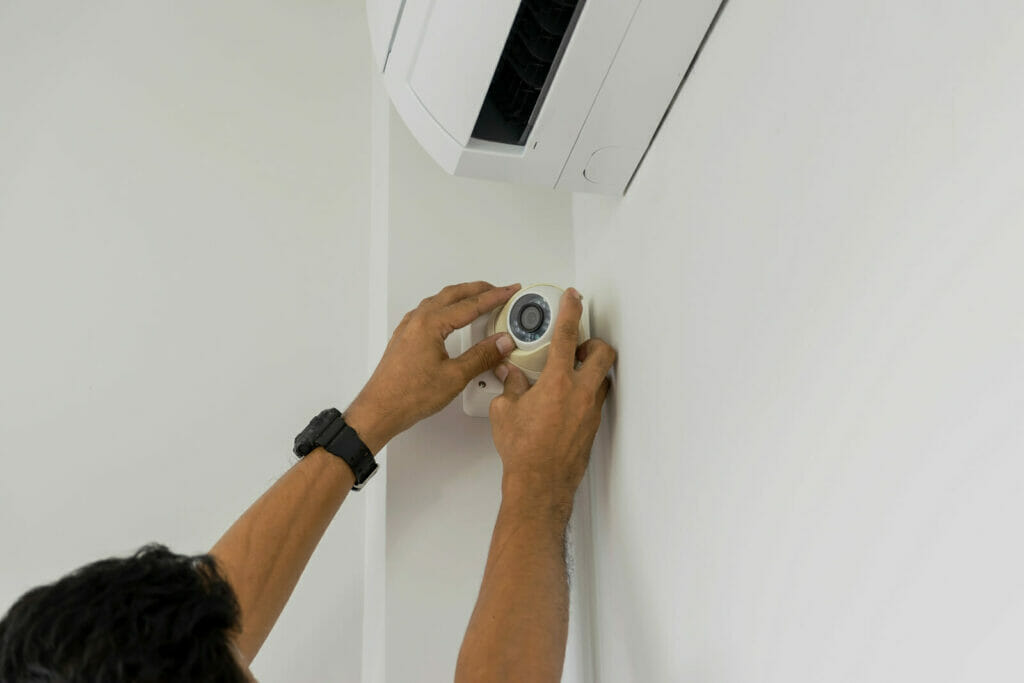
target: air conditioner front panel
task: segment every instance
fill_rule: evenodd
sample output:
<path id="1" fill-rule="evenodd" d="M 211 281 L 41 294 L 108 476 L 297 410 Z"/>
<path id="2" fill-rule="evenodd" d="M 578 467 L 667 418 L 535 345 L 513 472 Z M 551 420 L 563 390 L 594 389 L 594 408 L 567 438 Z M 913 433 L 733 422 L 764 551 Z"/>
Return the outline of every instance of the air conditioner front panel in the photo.
<path id="1" fill-rule="evenodd" d="M 525 161 L 536 173 L 543 168 L 546 186 L 554 187 L 579 136 L 582 123 L 586 118 L 614 61 L 619 46 L 627 32 L 633 15 L 641 0 L 586 0 L 576 25 L 556 70 L 525 147 Z"/>
<path id="2" fill-rule="evenodd" d="M 415 57 L 410 78 L 410 85 L 435 120 L 462 146 L 468 143 L 514 17 L 519 7 L 519 0 L 436 0 L 431 5 Z"/>
<path id="3" fill-rule="evenodd" d="M 457 142 L 433 117 L 405 79 L 396 77 L 386 72 L 384 76 L 386 89 L 398 114 L 412 134 L 434 160 L 448 173 L 456 173 L 460 160 L 465 152 L 465 147 Z"/>
<path id="4" fill-rule="evenodd" d="M 720 0 L 643 0 L 635 15 L 582 128 L 557 185 L 560 189 L 615 194 L 621 193 L 631 179 L 720 6 Z"/>
<path id="5" fill-rule="evenodd" d="M 371 47 L 375 61 L 379 70 L 383 71 L 392 40 L 402 7 L 403 0 L 374 0 L 367 3 L 367 16 L 370 32 Z"/>

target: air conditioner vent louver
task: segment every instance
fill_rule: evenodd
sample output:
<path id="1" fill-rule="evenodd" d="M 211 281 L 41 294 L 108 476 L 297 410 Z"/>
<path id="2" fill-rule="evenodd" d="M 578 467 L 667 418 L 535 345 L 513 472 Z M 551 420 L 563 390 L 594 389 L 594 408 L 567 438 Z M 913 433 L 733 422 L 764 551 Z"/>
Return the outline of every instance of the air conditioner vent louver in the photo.
<path id="1" fill-rule="evenodd" d="M 522 0 L 473 131 L 473 138 L 516 145 L 523 145 L 542 102 L 544 94 L 562 50 L 570 34 L 577 11 L 582 5 L 581 0 Z"/>

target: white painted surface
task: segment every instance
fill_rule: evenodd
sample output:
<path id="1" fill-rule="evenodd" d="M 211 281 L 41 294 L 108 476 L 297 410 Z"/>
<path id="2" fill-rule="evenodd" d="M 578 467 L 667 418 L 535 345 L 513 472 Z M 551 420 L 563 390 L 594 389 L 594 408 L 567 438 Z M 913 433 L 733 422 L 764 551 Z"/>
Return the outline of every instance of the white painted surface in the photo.
<path id="1" fill-rule="evenodd" d="M 390 165 L 391 105 L 379 77 L 371 81 L 370 230 L 368 256 L 368 307 L 367 311 L 368 335 L 367 371 L 372 374 L 390 339 L 391 331 L 388 314 Z M 389 448 L 385 446 L 377 455 L 379 471 L 373 486 L 362 489 L 366 507 L 364 574 L 363 642 L 361 683 L 384 683 L 386 674 L 386 540 L 388 457 Z"/>
<path id="2" fill-rule="evenodd" d="M 390 443 L 387 458 L 386 641 L 388 683 L 452 680 L 460 644 L 476 599 L 499 501 L 501 466 L 491 440 L 489 421 L 464 415 L 459 400 Z M 391 120 L 390 155 L 388 296 L 391 327 L 423 298 L 452 282 L 485 279 L 498 283 L 572 280 L 571 223 L 568 197 L 547 191 L 449 176 L 436 166 L 397 117 Z M 454 351 L 458 341 L 452 336 L 449 347 Z"/>
<path id="3" fill-rule="evenodd" d="M 1024 114 L 1024 10 L 1018 1 L 828 3 L 781 0 L 769 3 L 731 3 L 626 197 L 620 201 L 580 195 L 574 205 L 578 285 L 592 296 L 594 331 L 619 347 L 618 381 L 608 410 L 608 430 L 592 461 L 596 681 L 1017 681 L 1024 677 L 1019 651 L 1024 625 L 1024 550 L 1018 540 L 1024 515 L 1024 355 L 1024 269 L 1024 139 L 1019 133 Z"/>
<path id="4" fill-rule="evenodd" d="M 102 556 L 125 553 L 156 539 L 181 552 L 204 552 L 248 504 L 290 465 L 291 438 L 317 409 L 349 400 L 365 377 L 363 328 L 366 324 L 370 53 L 362 2 L 163 2 L 41 3 L 29 1 L 0 3 L 0 467 L 1 610 L 27 589 Z M 334 523 L 253 669 L 263 681 L 317 682 L 358 678 L 362 603 L 363 512 L 361 496 L 352 496 Z"/>

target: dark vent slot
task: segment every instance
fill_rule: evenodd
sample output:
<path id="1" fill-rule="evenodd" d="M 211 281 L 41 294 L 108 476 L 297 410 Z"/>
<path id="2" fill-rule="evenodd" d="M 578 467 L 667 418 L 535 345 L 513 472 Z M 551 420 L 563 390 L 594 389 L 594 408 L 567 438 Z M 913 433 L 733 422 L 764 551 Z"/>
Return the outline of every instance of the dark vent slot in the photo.
<path id="1" fill-rule="evenodd" d="M 570 34 L 576 16 L 582 5 L 582 0 L 522 0 L 473 131 L 473 138 L 509 144 L 524 145 L 558 60 Z"/>

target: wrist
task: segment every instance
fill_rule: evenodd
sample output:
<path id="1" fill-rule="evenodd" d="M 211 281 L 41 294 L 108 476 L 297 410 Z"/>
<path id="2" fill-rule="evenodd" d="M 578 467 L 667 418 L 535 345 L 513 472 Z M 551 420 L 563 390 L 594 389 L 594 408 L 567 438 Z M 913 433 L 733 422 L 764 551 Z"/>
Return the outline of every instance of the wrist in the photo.
<path id="1" fill-rule="evenodd" d="M 383 411 L 372 407 L 363 397 L 358 397 L 344 413 L 345 422 L 357 433 L 359 437 L 374 456 L 381 450 L 394 435 L 388 426 Z"/>
<path id="2" fill-rule="evenodd" d="M 341 489 L 347 491 L 351 489 L 355 481 L 355 475 L 352 469 L 345 460 L 327 451 L 324 447 L 318 446 L 300 461 L 304 467 L 316 468 L 317 478 L 325 476 L 336 477 Z"/>
<path id="3" fill-rule="evenodd" d="M 502 480 L 502 498 L 501 507 L 520 516 L 530 516 L 562 526 L 566 525 L 571 515 L 574 499 L 574 491 L 562 486 L 555 485 L 552 478 L 534 473 L 522 474 L 514 474 L 504 473 Z"/>

